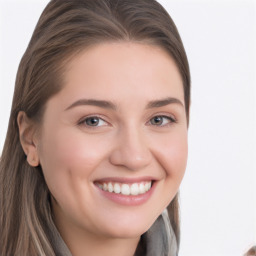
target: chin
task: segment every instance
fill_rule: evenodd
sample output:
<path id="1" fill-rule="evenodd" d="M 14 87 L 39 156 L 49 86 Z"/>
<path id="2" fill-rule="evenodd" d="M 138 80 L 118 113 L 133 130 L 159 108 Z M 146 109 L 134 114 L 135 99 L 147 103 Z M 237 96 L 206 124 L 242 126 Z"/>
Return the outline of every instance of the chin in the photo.
<path id="1" fill-rule="evenodd" d="M 131 216 L 126 216 L 126 218 L 119 217 L 112 221 L 105 221 L 104 225 L 103 225 L 101 226 L 101 230 L 103 230 L 103 226 L 104 226 L 105 231 L 107 236 L 115 238 L 135 238 L 140 236 L 144 233 L 151 227 L 155 220 L 155 218 L 151 218 L 148 216 L 143 215 L 140 219 L 137 215 L 137 218 L 133 218 L 136 216 L 132 216 L 132 213 Z"/>
<path id="2" fill-rule="evenodd" d="M 149 229 L 149 227 L 147 228 L 145 228 L 131 227 L 131 225 L 128 227 L 124 227 L 120 228 L 114 227 L 116 228 L 110 228 L 112 229 L 107 231 L 109 232 L 106 232 L 106 236 L 108 237 L 120 239 L 131 239 L 139 237 Z"/>

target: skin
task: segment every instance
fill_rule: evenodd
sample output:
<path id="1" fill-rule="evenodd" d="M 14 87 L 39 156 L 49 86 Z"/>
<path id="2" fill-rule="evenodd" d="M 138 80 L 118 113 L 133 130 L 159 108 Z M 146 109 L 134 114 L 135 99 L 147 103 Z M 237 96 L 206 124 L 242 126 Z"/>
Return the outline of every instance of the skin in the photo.
<path id="1" fill-rule="evenodd" d="M 33 132 L 21 137 L 23 147 L 29 162 L 32 166 L 41 165 L 48 186 L 51 192 L 53 209 L 56 226 L 74 256 L 82 256 L 86 250 L 87 255 L 133 255 L 141 235 L 148 230 L 153 223 L 174 197 L 177 192 L 185 171 L 187 158 L 187 123 L 184 102 L 184 95 L 181 76 L 172 58 L 163 50 L 156 46 L 127 42 L 117 43 L 104 43 L 85 50 L 77 56 L 68 64 L 65 75 L 63 89 L 48 101 L 39 133 Z M 155 179 L 155 188 L 151 196 L 145 203 L 135 206 L 121 205 L 101 195 L 99 188 L 95 186 L 95 181 L 110 177 L 132 178 L 151 177 Z M 77 104 L 72 106 L 76 102 L 82 99 L 93 99 L 111 102 L 112 107 Z M 30 125 L 24 113 L 20 113 L 18 120 L 21 136 Z M 163 106 L 148 106 L 149 102 L 156 101 L 161 101 L 168 98 L 177 99 Z M 90 126 L 86 123 L 87 117 L 99 117 L 97 126 Z M 160 122 L 153 122 L 156 116 L 160 117 Z"/>

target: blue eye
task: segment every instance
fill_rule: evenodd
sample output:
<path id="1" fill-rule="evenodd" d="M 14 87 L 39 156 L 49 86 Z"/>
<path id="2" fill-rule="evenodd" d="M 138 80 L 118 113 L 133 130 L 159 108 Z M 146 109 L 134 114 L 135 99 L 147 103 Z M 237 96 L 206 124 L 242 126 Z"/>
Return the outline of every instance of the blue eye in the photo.
<path id="1" fill-rule="evenodd" d="M 164 126 L 174 122 L 176 121 L 172 118 L 168 116 L 156 116 L 154 117 L 150 120 L 150 124 L 156 126 Z"/>
<path id="2" fill-rule="evenodd" d="M 106 122 L 102 119 L 96 116 L 91 116 L 93 117 L 89 117 L 85 118 L 82 122 L 79 123 L 83 124 L 87 125 L 85 126 L 97 127 L 106 125 Z"/>

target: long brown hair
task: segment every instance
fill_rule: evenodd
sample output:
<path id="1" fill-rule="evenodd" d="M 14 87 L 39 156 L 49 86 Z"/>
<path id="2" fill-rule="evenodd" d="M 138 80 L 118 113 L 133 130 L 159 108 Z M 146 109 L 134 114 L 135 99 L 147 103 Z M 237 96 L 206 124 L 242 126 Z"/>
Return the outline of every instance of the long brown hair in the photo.
<path id="1" fill-rule="evenodd" d="M 20 63 L 18 70 L 8 130 L 0 162 L 0 255 L 39 255 L 52 256 L 56 253 L 51 239 L 47 234 L 54 228 L 49 197 L 49 192 L 42 173 L 41 167 L 32 167 L 27 163 L 25 155 L 20 143 L 17 122 L 18 111 L 24 111 L 30 119 L 39 124 L 42 120 L 45 106 L 50 97 L 59 92 L 62 87 L 62 75 L 65 71 L 65 64 L 71 58 L 87 47 L 99 43 L 111 41 L 125 41 L 140 42 L 159 46 L 166 50 L 175 61 L 183 80 L 185 103 L 187 120 L 189 116 L 190 94 L 190 76 L 187 58 L 182 42 L 175 25 L 169 15 L 159 3 L 153 0 L 52 0 L 44 10 L 38 22 L 26 51 Z M 168 208 L 171 223 L 179 244 L 179 207 L 177 194 L 170 204 Z"/>

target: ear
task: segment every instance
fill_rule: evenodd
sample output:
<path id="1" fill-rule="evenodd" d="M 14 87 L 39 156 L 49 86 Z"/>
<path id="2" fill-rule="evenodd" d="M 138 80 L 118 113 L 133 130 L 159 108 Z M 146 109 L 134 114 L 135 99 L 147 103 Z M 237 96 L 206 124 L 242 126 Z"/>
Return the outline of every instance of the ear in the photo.
<path id="1" fill-rule="evenodd" d="M 37 148 L 36 131 L 36 125 L 29 119 L 24 111 L 20 111 L 18 114 L 17 121 L 19 132 L 20 142 L 23 149 L 27 157 L 27 161 L 31 166 L 35 167 L 39 165 L 39 157 Z"/>

